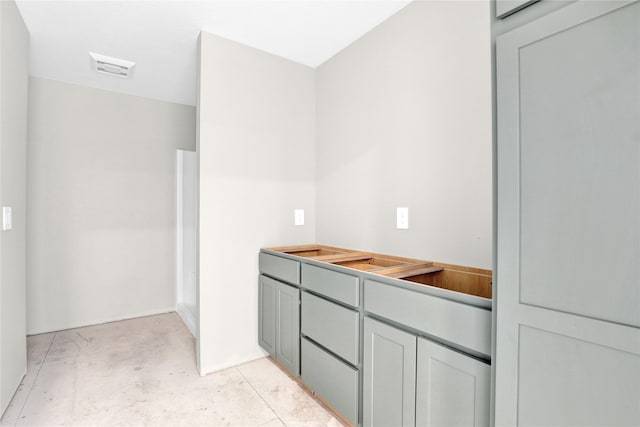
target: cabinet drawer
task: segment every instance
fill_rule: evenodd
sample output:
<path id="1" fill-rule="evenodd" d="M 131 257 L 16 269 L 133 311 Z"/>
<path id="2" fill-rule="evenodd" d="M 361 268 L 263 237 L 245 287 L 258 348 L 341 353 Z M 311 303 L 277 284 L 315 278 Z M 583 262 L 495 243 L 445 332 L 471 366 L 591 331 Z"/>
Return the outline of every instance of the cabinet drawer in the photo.
<path id="1" fill-rule="evenodd" d="M 300 263 L 296 261 L 268 254 L 260 252 L 259 257 L 259 269 L 261 273 L 274 277 L 293 284 L 300 285 Z"/>
<path id="2" fill-rule="evenodd" d="M 359 335 L 359 314 L 356 312 L 303 291 L 302 296 L 302 333 L 354 365 L 358 363 Z"/>
<path id="3" fill-rule="evenodd" d="M 334 357 L 309 341 L 302 338 L 302 356 L 301 377 L 304 382 L 330 405 L 354 425 L 358 425 L 358 371 Z"/>
<path id="4" fill-rule="evenodd" d="M 304 287 L 326 296 L 354 307 L 359 307 L 359 278 L 354 276 L 306 264 L 302 264 L 302 279 Z"/>
<path id="5" fill-rule="evenodd" d="M 419 330 L 450 343 L 483 355 L 489 356 L 491 352 L 491 311 L 423 293 L 370 280 L 366 280 L 364 286 L 364 306 L 366 311 Z"/>

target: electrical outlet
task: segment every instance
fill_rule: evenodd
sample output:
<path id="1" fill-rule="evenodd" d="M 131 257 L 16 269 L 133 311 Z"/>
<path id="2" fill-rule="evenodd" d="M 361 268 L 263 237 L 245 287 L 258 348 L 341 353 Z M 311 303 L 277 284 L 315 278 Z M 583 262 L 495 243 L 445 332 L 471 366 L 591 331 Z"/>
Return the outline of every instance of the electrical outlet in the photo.
<path id="1" fill-rule="evenodd" d="M 302 209 L 295 209 L 294 212 L 294 223 L 296 226 L 300 226 L 304 225 L 304 210 Z"/>
<path id="2" fill-rule="evenodd" d="M 408 229 L 409 227 L 409 208 L 407 207 L 398 207 L 397 210 L 397 229 Z"/>
<path id="3" fill-rule="evenodd" d="M 3 222 L 2 228 L 4 231 L 11 230 L 12 228 L 12 208 L 10 207 L 2 207 L 2 224 Z"/>

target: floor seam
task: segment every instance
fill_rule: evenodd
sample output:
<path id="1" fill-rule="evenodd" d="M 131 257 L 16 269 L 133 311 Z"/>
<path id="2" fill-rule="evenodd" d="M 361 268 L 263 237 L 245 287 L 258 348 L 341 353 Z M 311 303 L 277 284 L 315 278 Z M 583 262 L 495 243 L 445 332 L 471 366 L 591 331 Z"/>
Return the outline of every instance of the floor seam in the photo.
<path id="1" fill-rule="evenodd" d="M 32 384 L 28 391 L 23 404 L 19 412 L 13 427 L 16 427 L 21 418 L 23 412 L 26 405 L 29 400 L 32 391 L 36 384 L 39 375 L 41 370 L 44 365 L 50 351 L 57 335 L 57 332 L 54 332 L 54 335 L 44 356 L 35 376 Z"/>
<path id="2" fill-rule="evenodd" d="M 240 369 L 236 367 L 236 369 L 253 390 L 257 393 L 260 398 L 272 411 L 281 422 L 285 427 L 287 425 L 276 411 L 265 399 L 262 395 L 255 387 L 247 378 Z"/>

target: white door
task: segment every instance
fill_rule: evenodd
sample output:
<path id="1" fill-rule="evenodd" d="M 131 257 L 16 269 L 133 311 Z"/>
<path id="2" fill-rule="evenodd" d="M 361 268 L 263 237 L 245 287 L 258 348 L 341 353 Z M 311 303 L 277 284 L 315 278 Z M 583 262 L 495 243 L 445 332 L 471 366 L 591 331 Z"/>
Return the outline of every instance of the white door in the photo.
<path id="1" fill-rule="evenodd" d="M 498 217 L 496 398 L 496 425 L 512 426 L 587 425 L 640 425 L 640 2 L 597 1 L 577 1 L 560 10 L 497 38 L 498 162 Z"/>

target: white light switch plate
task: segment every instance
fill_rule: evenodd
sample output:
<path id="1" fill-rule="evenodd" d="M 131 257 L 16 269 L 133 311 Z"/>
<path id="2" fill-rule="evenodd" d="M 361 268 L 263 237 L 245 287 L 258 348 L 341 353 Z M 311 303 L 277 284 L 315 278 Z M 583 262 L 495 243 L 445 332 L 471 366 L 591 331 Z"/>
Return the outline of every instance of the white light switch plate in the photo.
<path id="1" fill-rule="evenodd" d="M 397 229 L 408 229 L 409 227 L 409 211 L 408 207 L 398 207 L 397 210 Z"/>
<path id="2" fill-rule="evenodd" d="M 304 210 L 302 209 L 295 209 L 294 212 L 294 222 L 296 226 L 300 226 L 304 225 Z"/>
<path id="3" fill-rule="evenodd" d="M 2 207 L 2 216 L 3 228 L 2 226 L 3 231 L 11 230 L 12 228 L 12 208 L 10 207 Z"/>

